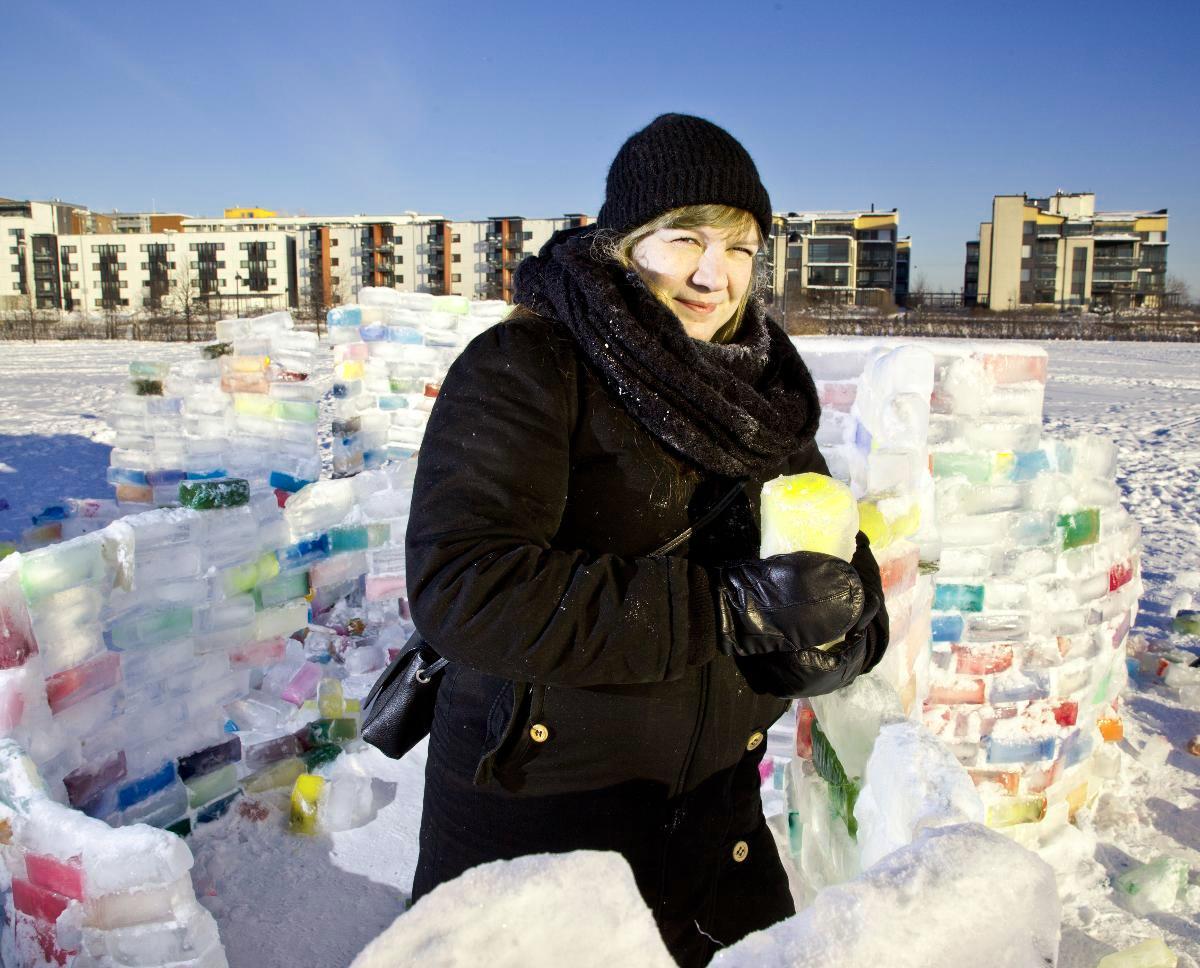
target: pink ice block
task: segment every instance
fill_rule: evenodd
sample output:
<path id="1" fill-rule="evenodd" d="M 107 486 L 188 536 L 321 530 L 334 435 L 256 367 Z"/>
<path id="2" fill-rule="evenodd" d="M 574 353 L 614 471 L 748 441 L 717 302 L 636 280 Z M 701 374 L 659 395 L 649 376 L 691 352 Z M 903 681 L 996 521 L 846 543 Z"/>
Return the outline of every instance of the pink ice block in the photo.
<path id="1" fill-rule="evenodd" d="M 247 643 L 232 650 L 229 655 L 231 668 L 236 669 L 248 666 L 259 667 L 265 667 L 281 660 L 285 654 L 286 642 L 282 636 Z"/>
<path id="2" fill-rule="evenodd" d="M 46 680 L 47 699 L 52 713 L 57 713 L 116 684 L 120 678 L 120 655 L 114 652 L 107 652 L 91 660 L 52 676 Z"/>
<path id="3" fill-rule="evenodd" d="M 760 779 L 760 783 L 765 783 L 771 778 L 774 771 L 774 761 L 772 756 L 766 755 L 763 760 L 759 762 L 758 769 Z"/>
<path id="4" fill-rule="evenodd" d="M 404 596 L 406 591 L 405 577 L 401 575 L 393 576 L 367 576 L 365 584 L 364 600 L 369 601 L 375 601 Z"/>
<path id="5" fill-rule="evenodd" d="M 915 545 L 903 553 L 886 559 L 880 566 L 881 579 L 886 599 L 891 599 L 904 593 L 915 585 L 919 568 L 919 548 Z"/>
<path id="6" fill-rule="evenodd" d="M 305 662 L 297 671 L 282 691 L 281 698 L 298 706 L 302 705 L 306 700 L 314 697 L 319 683 L 323 675 L 322 665 L 312 662 Z"/>
<path id="7" fill-rule="evenodd" d="M 33 853 L 26 853 L 27 878 L 33 885 L 70 899 L 84 900 L 82 858 L 77 856 L 64 861 L 47 856 Z"/>
<path id="8" fill-rule="evenodd" d="M 842 412 L 849 412 L 856 398 L 857 390 L 857 383 L 835 383 L 827 382 L 819 385 L 819 401 L 822 408 L 830 409 Z"/>
<path id="9" fill-rule="evenodd" d="M 1047 376 L 1047 357 L 1003 354 L 984 354 L 982 358 L 983 368 L 995 384 L 1001 385 L 1034 381 L 1046 384 Z"/>
<path id="10" fill-rule="evenodd" d="M 984 703 L 985 685 L 983 679 L 964 679 L 953 683 L 935 684 L 930 687 L 927 703 L 934 705 L 972 704 L 980 704 Z"/>
<path id="11" fill-rule="evenodd" d="M 21 722 L 25 708 L 25 695 L 23 689 L 23 677 L 15 674 L 0 681 L 0 734 L 7 734 L 17 727 Z"/>
<path id="12" fill-rule="evenodd" d="M 983 644 L 970 646 L 952 643 L 951 648 L 956 661 L 956 672 L 961 675 L 989 675 L 1001 672 L 1011 667 L 1013 663 L 1013 649 L 1011 645 L 1003 644 Z"/>

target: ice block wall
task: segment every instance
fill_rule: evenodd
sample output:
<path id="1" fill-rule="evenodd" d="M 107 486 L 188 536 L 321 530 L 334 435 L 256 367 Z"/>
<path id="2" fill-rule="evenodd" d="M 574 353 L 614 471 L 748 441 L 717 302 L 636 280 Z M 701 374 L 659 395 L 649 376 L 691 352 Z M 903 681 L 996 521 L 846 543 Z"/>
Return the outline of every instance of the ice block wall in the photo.
<path id="1" fill-rule="evenodd" d="M 180 482 L 235 475 L 249 480 L 254 489 L 270 487 L 290 494 L 319 477 L 321 468 L 317 442 L 318 403 L 326 387 L 317 378 L 318 336 L 295 330 L 289 313 L 277 312 L 249 319 L 226 319 L 216 323 L 217 343 L 202 347 L 195 361 L 174 366 L 149 360 L 130 363 L 130 383 L 110 414 L 110 424 L 116 435 L 107 476 L 121 504 L 161 506 L 176 504 Z"/>
<path id="2" fill-rule="evenodd" d="M 367 287 L 360 291 L 358 304 L 334 307 L 327 316 L 329 338 L 334 348 L 334 372 L 333 475 L 346 477 L 380 465 L 387 459 L 407 459 L 417 451 L 441 381 L 451 364 L 473 337 L 498 321 L 512 308 L 502 301 L 470 302 L 465 297 L 396 292 L 392 289 Z"/>
<path id="3" fill-rule="evenodd" d="M 332 760 L 358 735 L 354 704 L 342 698 L 340 680 L 351 674 L 368 678 L 384 664 L 395 635 L 365 637 L 367 620 L 403 631 L 403 535 L 411 485 L 411 466 L 403 465 L 350 480 L 319 482 L 299 492 L 283 511 L 269 491 L 251 497 L 246 481 L 216 480 L 180 484 L 181 507 L 133 514 L 95 533 L 0 561 L 0 734 L 13 752 L 6 768 L 26 785 L 0 777 L 0 819 L 14 830 L 4 860 L 10 882 L 8 902 L 33 925 L 33 934 L 62 954 L 79 940 L 58 942 L 62 912 L 74 902 L 91 903 L 90 874 L 79 875 L 78 845 L 86 868 L 93 837 L 138 822 L 182 834 L 228 811 L 243 789 L 267 790 Z M 47 856 L 85 879 L 69 891 L 59 875 L 34 875 L 26 862 L 33 856 Z M 328 809 L 346 815 L 362 785 L 332 783 Z M 47 825 L 68 823 L 79 836 L 52 850 Z M 119 849 L 120 839 L 102 863 L 141 869 Z M 175 886 L 153 910 L 170 913 L 182 887 Z M 148 878 L 115 890 L 160 888 L 167 880 Z M 165 961 L 191 963 L 179 951 Z M 190 945 L 197 943 L 186 930 L 176 933 Z M 29 815 L 31 796 L 43 805 Z M 174 865 L 170 883 L 182 876 Z"/>
<path id="4" fill-rule="evenodd" d="M 891 646 L 878 671 L 897 689 L 906 713 L 916 708 L 927 661 L 933 584 L 919 564 L 938 553 L 932 506 L 933 486 L 928 467 L 927 438 L 934 378 L 933 358 L 926 352 L 912 346 L 881 346 L 871 342 L 797 338 L 797 346 L 813 374 L 823 408 L 817 441 L 833 476 L 848 483 L 859 501 L 860 527 L 867 534 L 880 567 L 891 625 Z"/>
<path id="5" fill-rule="evenodd" d="M 1125 680 L 1125 639 L 1136 612 L 1139 591 L 1137 526 L 1119 503 L 1114 445 L 1093 436 L 1059 440 L 1043 438 L 1041 425 L 1047 358 L 1040 347 L 1003 342 L 796 339 L 813 372 L 822 398 L 821 447 L 833 472 L 862 495 L 863 521 L 881 563 L 893 631 L 891 648 L 879 671 L 899 692 L 905 713 L 920 719 L 968 771 L 984 800 L 987 823 L 1031 844 L 1060 826 L 1095 792 L 1096 778 L 1109 768 L 1102 742 L 1120 737 L 1119 695 Z M 800 725 L 811 757 L 811 713 L 801 710 Z M 871 505 L 880 511 L 872 533 Z"/>

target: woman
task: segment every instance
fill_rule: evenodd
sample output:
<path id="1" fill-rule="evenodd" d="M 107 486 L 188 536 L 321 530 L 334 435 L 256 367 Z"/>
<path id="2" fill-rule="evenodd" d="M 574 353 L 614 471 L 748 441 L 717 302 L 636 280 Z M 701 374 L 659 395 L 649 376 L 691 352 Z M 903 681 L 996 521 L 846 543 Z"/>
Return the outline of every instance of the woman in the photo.
<path id="1" fill-rule="evenodd" d="M 790 342 L 752 297 L 755 256 L 770 233 L 771 206 L 751 158 L 726 131 L 700 118 L 665 114 L 626 141 L 612 164 L 597 225 L 559 232 L 516 274 L 517 311 L 469 345 L 442 385 L 420 453 L 407 541 L 408 584 L 416 627 L 438 652 L 453 660 L 440 689 L 430 742 L 415 898 L 481 862 L 539 852 L 605 848 L 623 853 L 672 953 L 681 964 L 704 965 L 718 947 L 794 913 L 787 881 L 761 810 L 758 769 L 767 729 L 788 708 L 783 696 L 831 691 L 880 659 L 887 636 L 877 569 L 862 536 L 853 565 L 807 552 L 759 561 L 758 497 L 762 482 L 786 472 L 828 471 L 813 442 L 820 411 L 812 379 Z M 668 554 L 650 554 L 722 505 L 721 514 Z"/>

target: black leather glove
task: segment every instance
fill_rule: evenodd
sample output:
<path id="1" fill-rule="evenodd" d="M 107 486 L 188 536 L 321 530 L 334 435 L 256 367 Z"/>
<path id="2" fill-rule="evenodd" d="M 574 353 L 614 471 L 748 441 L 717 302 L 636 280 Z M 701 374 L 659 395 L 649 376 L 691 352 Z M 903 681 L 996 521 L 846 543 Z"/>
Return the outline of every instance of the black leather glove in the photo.
<path id="1" fill-rule="evenodd" d="M 830 643 L 841 643 L 862 619 L 865 601 L 863 584 L 853 565 L 830 555 L 802 551 L 733 564 L 713 569 L 718 613 L 718 648 L 728 656 L 753 656 L 781 652 L 819 650 Z"/>

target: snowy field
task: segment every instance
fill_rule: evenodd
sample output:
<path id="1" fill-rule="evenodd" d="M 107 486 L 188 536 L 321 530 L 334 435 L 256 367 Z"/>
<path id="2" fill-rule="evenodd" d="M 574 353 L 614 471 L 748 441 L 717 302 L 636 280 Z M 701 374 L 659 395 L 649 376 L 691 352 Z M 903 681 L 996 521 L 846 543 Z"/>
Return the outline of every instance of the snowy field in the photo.
<path id="1" fill-rule="evenodd" d="M 232 968 L 346 965 L 402 908 L 415 862 L 423 764 L 420 749 L 397 765 L 370 751 L 352 755 L 347 765 L 373 776 L 376 814 L 366 826 L 330 837 L 303 839 L 282 834 L 286 814 L 280 801 L 255 800 L 192 837 L 196 893 L 217 918 Z M 1051 361 L 1044 422 L 1049 434 L 1095 432 L 1115 439 L 1121 452 L 1118 479 L 1128 506 L 1143 528 L 1145 594 L 1136 630 L 1151 640 L 1169 636 L 1171 602 L 1189 594 L 1200 598 L 1200 344 L 1046 343 Z M 1182 706 L 1159 688 L 1130 682 L 1126 710 L 1122 777 L 1081 820 L 1079 836 L 1068 837 L 1048 859 L 1058 871 L 1064 912 L 1059 968 L 1092 968 L 1103 955 L 1147 937 L 1162 936 L 1186 968 L 1200 968 L 1200 912 L 1181 903 L 1173 913 L 1138 917 L 1121 908 L 1107 882 L 1129 867 L 1167 853 L 1187 859 L 1195 898 L 1200 884 L 1200 758 L 1186 753 L 1188 740 L 1200 733 L 1200 711 Z M 194 359 L 196 346 L 113 342 L 0 343 L 0 541 L 29 525 L 29 514 L 62 497 L 110 497 L 104 477 L 111 437 L 103 417 L 123 384 L 130 359 Z M 1138 758 L 1145 741 L 1155 735 L 1165 736 L 1172 750 L 1164 766 Z"/>

